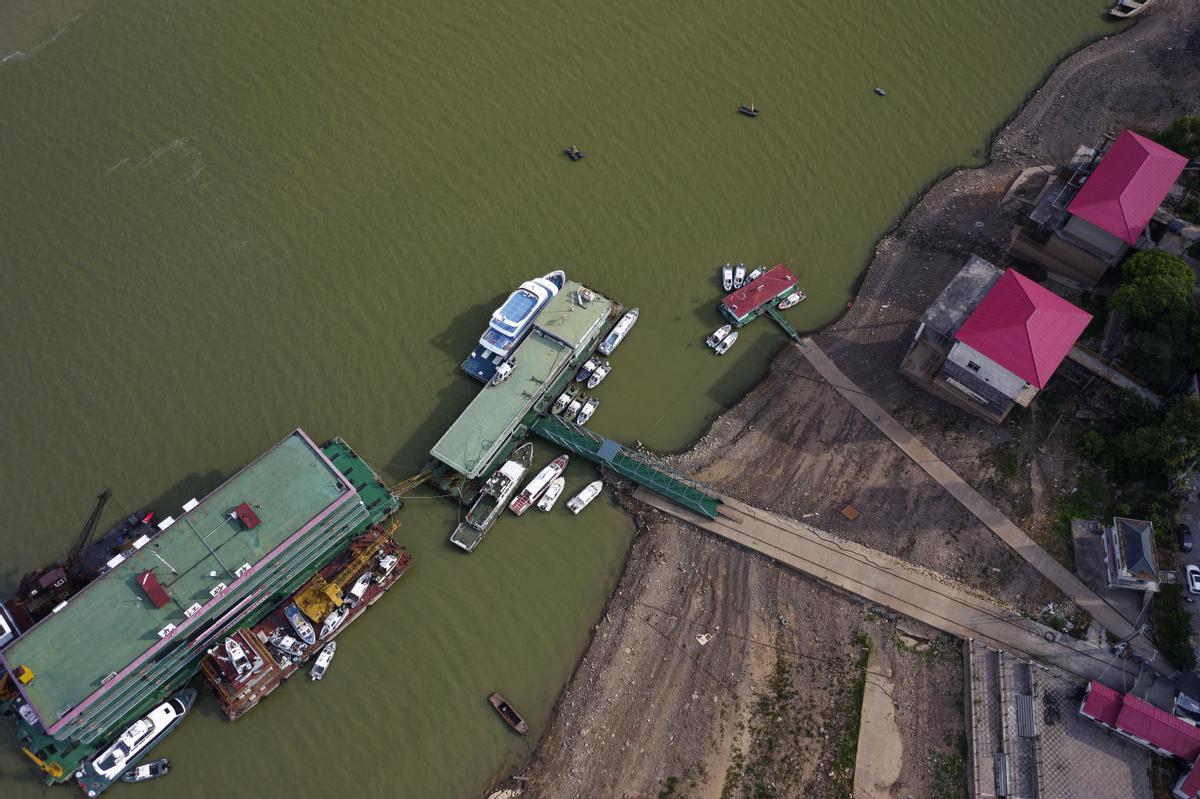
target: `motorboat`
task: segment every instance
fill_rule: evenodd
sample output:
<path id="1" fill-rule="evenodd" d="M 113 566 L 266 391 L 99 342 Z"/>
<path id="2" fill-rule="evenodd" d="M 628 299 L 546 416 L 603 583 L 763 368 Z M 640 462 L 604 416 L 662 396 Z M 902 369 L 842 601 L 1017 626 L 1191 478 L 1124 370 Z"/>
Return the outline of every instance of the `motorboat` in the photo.
<path id="1" fill-rule="evenodd" d="M 803 291 L 797 291 L 790 294 L 781 301 L 778 306 L 778 309 L 785 310 L 791 308 L 807 298 Z"/>
<path id="2" fill-rule="evenodd" d="M 122 775 L 121 780 L 128 783 L 134 783 L 146 781 L 160 777 L 168 773 L 170 766 L 169 762 L 165 757 L 146 764 L 139 765 L 134 768 L 129 770 Z"/>
<path id="3" fill-rule="evenodd" d="M 565 487 L 565 478 L 559 476 L 548 486 L 542 497 L 538 500 L 537 505 L 539 510 L 547 512 L 552 509 L 561 495 Z"/>
<path id="4" fill-rule="evenodd" d="M 566 411 L 561 416 L 568 421 L 574 419 L 582 407 L 582 403 L 581 399 L 577 398 L 572 400 Z"/>
<path id="5" fill-rule="evenodd" d="M 385 554 L 379 558 L 376 572 L 374 578 L 377 585 L 383 583 L 395 568 L 399 561 L 398 556 L 391 554 Z"/>
<path id="6" fill-rule="evenodd" d="M 590 419 L 600 403 L 599 399 L 592 397 L 588 399 L 580 410 L 576 419 L 576 424 L 581 425 L 585 425 Z"/>
<path id="7" fill-rule="evenodd" d="M 489 697 L 489 702 L 504 721 L 510 728 L 519 734 L 528 735 L 528 725 L 521 716 L 500 693 L 494 692 Z"/>
<path id="8" fill-rule="evenodd" d="M 594 358 L 589 358 L 581 367 L 576 374 L 574 378 L 575 382 L 586 382 L 594 371 L 599 367 L 600 361 Z"/>
<path id="9" fill-rule="evenodd" d="M 731 264 L 726 264 L 721 270 L 722 284 L 724 291 L 729 293 L 733 288 L 733 268 Z"/>
<path id="10" fill-rule="evenodd" d="M 752 103 L 739 106 L 739 113 L 753 118 L 759 115 L 760 111 L 755 104 Z"/>
<path id="11" fill-rule="evenodd" d="M 624 314 L 597 348 L 602 355 L 609 356 L 623 340 L 637 321 L 641 310 L 635 307 Z"/>
<path id="12" fill-rule="evenodd" d="M 601 480 L 595 480 L 589 484 L 568 502 L 567 507 L 573 514 L 577 514 L 589 505 L 602 492 L 603 484 Z"/>
<path id="13" fill-rule="evenodd" d="M 310 679 L 313 681 L 318 681 L 322 679 L 336 652 L 336 641 L 330 641 L 321 650 L 316 659 L 313 667 L 310 672 Z"/>
<path id="14" fill-rule="evenodd" d="M 292 603 L 284 608 L 284 615 L 293 629 L 302 641 L 308 645 L 315 645 L 317 638 L 311 623 L 296 604 Z"/>
<path id="15" fill-rule="evenodd" d="M 475 348 L 461 367 L 470 375 L 481 382 L 489 383 L 497 371 L 510 357 L 532 328 L 539 313 L 565 285 L 565 273 L 561 270 L 556 270 L 541 277 L 526 281 L 510 294 L 501 306 L 494 311 L 487 327 Z"/>
<path id="16" fill-rule="evenodd" d="M 168 700 L 156 706 L 144 717 L 140 718 L 122 732 L 119 737 L 89 760 L 84 761 L 74 775 L 80 786 L 89 797 L 97 796 L 122 775 L 135 766 L 138 760 L 148 752 L 177 726 L 193 707 L 197 694 L 196 689 L 186 689 L 172 695 Z"/>
<path id="17" fill-rule="evenodd" d="M 346 605 L 342 605 L 326 615 L 323 621 L 320 633 L 322 639 L 328 637 L 338 629 L 348 616 L 350 608 Z"/>
<path id="18" fill-rule="evenodd" d="M 705 341 L 706 347 L 715 348 L 732 330 L 732 325 L 726 324 L 714 331 Z"/>
<path id="19" fill-rule="evenodd" d="M 283 633 L 280 629 L 276 634 L 271 636 L 268 640 L 269 645 L 283 654 L 294 657 L 302 657 L 307 648 L 302 642 L 290 636 Z"/>
<path id="20" fill-rule="evenodd" d="M 1117 4 L 1108 12 L 1112 16 L 1121 19 L 1129 18 L 1137 15 L 1141 13 L 1151 4 L 1152 0 L 1118 0 Z"/>
<path id="21" fill-rule="evenodd" d="M 577 161 L 582 159 L 584 155 L 575 145 L 571 145 L 564 150 L 564 154 L 572 161 Z"/>
<path id="22" fill-rule="evenodd" d="M 876 95 L 883 97 L 887 97 L 887 92 L 883 88 L 876 86 L 873 90 Z"/>
<path id="23" fill-rule="evenodd" d="M 748 284 L 752 282 L 762 275 L 765 271 L 764 267 L 757 267 L 747 275 L 745 282 Z"/>
<path id="24" fill-rule="evenodd" d="M 725 337 L 713 347 L 717 355 L 723 355 L 731 348 L 738 338 L 738 332 L 734 331 Z"/>
<path id="25" fill-rule="evenodd" d="M 452 544 L 469 553 L 475 549 L 504 509 L 532 464 L 534 451 L 531 443 L 525 443 L 515 449 L 502 466 L 490 475 L 462 522 L 455 528 L 449 539 Z"/>
<path id="26" fill-rule="evenodd" d="M 236 673 L 237 679 L 241 679 L 250 674 L 254 670 L 254 665 L 247 656 L 245 650 L 236 639 L 230 637 L 225 639 L 224 646 L 230 664 Z"/>
<path id="27" fill-rule="evenodd" d="M 519 517 L 534 504 L 548 488 L 551 483 L 562 475 L 569 463 L 569 456 L 564 454 L 557 457 L 539 472 L 520 493 L 512 501 L 509 505 L 509 509 Z"/>
<path id="28" fill-rule="evenodd" d="M 572 398 L 570 391 L 564 391 L 555 401 L 551 409 L 551 413 L 555 415 L 562 413 L 562 411 L 566 409 Z"/>
<path id="29" fill-rule="evenodd" d="M 504 382 L 513 372 L 517 364 L 517 359 L 514 357 L 510 357 L 498 366 L 490 382 L 493 387 Z"/>
<path id="30" fill-rule="evenodd" d="M 746 270 L 744 264 L 738 264 L 735 268 L 733 284 L 735 289 L 740 289 L 745 283 Z"/>
<path id="31" fill-rule="evenodd" d="M 372 574 L 369 570 L 361 574 L 352 585 L 350 589 L 344 593 L 344 598 L 347 605 L 351 607 L 355 606 L 364 596 L 372 581 Z"/>
<path id="32" fill-rule="evenodd" d="M 606 361 L 598 366 L 589 378 L 587 382 L 587 389 L 595 389 L 605 378 L 610 372 L 612 367 L 610 363 Z"/>

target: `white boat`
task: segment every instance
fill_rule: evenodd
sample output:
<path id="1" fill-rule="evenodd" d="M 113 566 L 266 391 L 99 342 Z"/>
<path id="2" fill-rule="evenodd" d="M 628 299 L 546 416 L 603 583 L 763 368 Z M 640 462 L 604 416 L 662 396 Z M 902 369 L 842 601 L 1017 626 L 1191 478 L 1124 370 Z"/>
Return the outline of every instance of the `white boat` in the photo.
<path id="1" fill-rule="evenodd" d="M 192 707 L 197 693 L 195 689 L 187 689 L 175 694 L 165 702 L 155 707 L 144 717 L 135 722 L 121 733 L 117 740 L 83 763 L 75 775 L 81 787 L 89 797 L 98 796 L 115 780 L 131 768 L 152 748 L 179 724 Z"/>
<path id="2" fill-rule="evenodd" d="M 750 283 L 752 282 L 762 275 L 766 270 L 762 267 L 756 267 L 746 278 L 746 283 Z"/>
<path id="3" fill-rule="evenodd" d="M 732 330 L 732 325 L 726 324 L 713 332 L 705 341 L 706 345 L 711 348 L 715 348 Z"/>
<path id="4" fill-rule="evenodd" d="M 565 478 L 559 477 L 552 482 L 538 501 L 537 506 L 539 510 L 548 512 L 552 509 L 561 495 L 565 487 Z"/>
<path id="5" fill-rule="evenodd" d="M 586 382 L 601 363 L 596 358 L 589 358 L 581 367 L 576 374 L 574 378 L 575 382 Z"/>
<path id="6" fill-rule="evenodd" d="M 247 656 L 243 647 L 234 639 L 230 637 L 225 639 L 224 645 L 230 664 L 234 669 L 239 680 L 252 672 L 254 667 L 252 662 Z"/>
<path id="7" fill-rule="evenodd" d="M 330 641 L 321 650 L 316 659 L 313 667 L 310 672 L 310 676 L 311 680 L 316 681 L 321 680 L 333 658 L 336 651 L 336 641 Z"/>
<path id="8" fill-rule="evenodd" d="M 582 425 L 586 424 L 597 409 L 600 402 L 597 398 L 592 397 L 588 399 L 579 412 L 575 424 Z"/>
<path id="9" fill-rule="evenodd" d="M 517 364 L 517 358 L 511 357 L 498 366 L 490 382 L 491 385 L 495 386 L 504 382 L 513 372 Z"/>
<path id="10" fill-rule="evenodd" d="M 609 356 L 621 342 L 636 322 L 641 309 L 635 307 L 624 314 L 601 344 L 597 348 L 602 355 Z"/>
<path id="11" fill-rule="evenodd" d="M 720 341 L 714 348 L 717 355 L 723 355 L 731 348 L 738 338 L 738 332 L 734 331 Z"/>
<path id="12" fill-rule="evenodd" d="M 326 638 L 337 630 L 349 614 L 349 608 L 346 604 L 326 614 L 320 632 L 320 638 Z"/>
<path id="13" fill-rule="evenodd" d="M 744 264 L 738 264 L 735 269 L 733 283 L 734 289 L 740 289 L 745 283 L 746 270 Z"/>
<path id="14" fill-rule="evenodd" d="M 1130 18 L 1139 14 L 1148 7 L 1153 0 L 1119 0 L 1116 4 L 1109 12 L 1110 15 L 1122 19 Z"/>
<path id="15" fill-rule="evenodd" d="M 570 392 L 564 391 L 556 400 L 551 409 L 551 413 L 556 415 L 561 413 L 569 404 L 572 398 Z"/>
<path id="16" fill-rule="evenodd" d="M 574 418 L 582 407 L 582 401 L 577 398 L 572 400 L 566 411 L 562 415 L 563 419 L 570 420 Z"/>
<path id="17" fill-rule="evenodd" d="M 728 292 L 733 289 L 733 268 L 731 264 L 727 264 L 721 268 L 722 284 L 724 291 Z"/>
<path id="18" fill-rule="evenodd" d="M 799 291 L 799 290 L 790 294 L 781 301 L 778 306 L 778 309 L 783 310 L 789 309 L 807 298 L 803 291 Z"/>
<path id="19" fill-rule="evenodd" d="M 541 277 L 524 282 L 493 312 L 487 328 L 473 351 L 462 366 L 466 372 L 476 379 L 486 383 L 491 381 L 498 368 L 507 360 L 532 328 L 535 320 L 542 309 L 564 286 L 566 280 L 564 271 L 556 270 Z"/>
<path id="20" fill-rule="evenodd" d="M 519 517 L 534 504 L 553 481 L 561 476 L 569 462 L 569 456 L 564 454 L 556 458 L 539 472 L 513 500 L 509 505 L 509 509 Z"/>
<path id="21" fill-rule="evenodd" d="M 352 607 L 361 601 L 372 581 L 372 574 L 369 570 L 361 574 L 344 596 L 346 604 Z"/>
<path id="22" fill-rule="evenodd" d="M 314 645 L 316 642 L 316 636 L 312 625 L 297 605 L 293 603 L 284 608 L 284 614 L 294 630 L 302 641 L 309 645 Z"/>
<path id="23" fill-rule="evenodd" d="M 306 647 L 302 642 L 291 636 L 282 633 L 282 628 L 275 635 L 271 636 L 268 642 L 271 646 L 283 654 L 296 657 L 302 657 L 306 651 Z"/>
<path id="24" fill-rule="evenodd" d="M 469 553 L 475 549 L 502 513 L 532 464 L 534 453 L 532 443 L 525 443 L 515 449 L 502 466 L 489 476 L 463 521 L 456 526 L 449 539 L 452 544 Z"/>
<path id="25" fill-rule="evenodd" d="M 601 383 L 610 372 L 612 367 L 610 363 L 606 361 L 598 366 L 589 378 L 587 384 L 587 389 L 594 389 Z"/>
<path id="26" fill-rule="evenodd" d="M 603 484 L 601 480 L 596 480 L 589 484 L 568 502 L 567 507 L 573 514 L 577 514 L 590 504 L 602 492 Z"/>
<path id="27" fill-rule="evenodd" d="M 374 578 L 376 584 L 382 584 L 395 568 L 398 563 L 399 559 L 396 555 L 386 554 L 379 558 L 376 572 Z"/>

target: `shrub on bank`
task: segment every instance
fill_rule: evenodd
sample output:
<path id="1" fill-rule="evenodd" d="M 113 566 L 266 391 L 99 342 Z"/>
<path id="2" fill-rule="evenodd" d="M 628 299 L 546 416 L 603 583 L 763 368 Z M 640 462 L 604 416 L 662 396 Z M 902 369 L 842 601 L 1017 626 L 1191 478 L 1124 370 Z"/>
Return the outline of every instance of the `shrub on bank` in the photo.
<path id="1" fill-rule="evenodd" d="M 1177 584 L 1165 585 L 1154 599 L 1153 620 L 1156 644 L 1172 664 L 1178 668 L 1188 670 L 1195 666 L 1196 661 L 1191 632 L 1191 616 L 1186 606 L 1182 587 Z"/>

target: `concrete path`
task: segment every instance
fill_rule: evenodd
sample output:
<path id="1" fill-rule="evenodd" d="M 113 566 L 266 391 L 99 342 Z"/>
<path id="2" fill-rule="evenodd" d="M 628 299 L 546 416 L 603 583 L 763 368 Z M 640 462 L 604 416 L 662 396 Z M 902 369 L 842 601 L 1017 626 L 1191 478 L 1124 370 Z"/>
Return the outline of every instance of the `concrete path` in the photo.
<path id="1" fill-rule="evenodd" d="M 1155 407 L 1159 407 L 1162 401 L 1160 397 L 1128 375 L 1104 363 L 1098 356 L 1079 346 L 1075 346 L 1067 353 L 1067 358 L 1120 389 L 1131 391 L 1152 403 Z"/>
<path id="2" fill-rule="evenodd" d="M 725 496 L 719 517 L 713 521 L 676 505 L 654 493 L 639 487 L 634 494 L 636 499 L 712 533 L 767 556 L 836 587 L 963 639 L 973 638 L 989 646 L 1053 665 L 1085 679 L 1098 679 L 1122 691 L 1136 679 L 1136 669 L 1097 646 L 1064 635 L 1001 606 L 942 575 L 928 571 L 887 554 L 835 536 L 792 519 L 758 509 Z"/>
<path id="3" fill-rule="evenodd" d="M 903 748 L 895 717 L 894 684 L 891 665 L 887 656 L 877 646 L 872 649 L 867 663 L 858 741 L 854 781 L 854 799 L 890 799 L 901 774 Z"/>
<path id="4" fill-rule="evenodd" d="M 1136 632 L 1132 624 L 1030 538 L 997 508 L 989 502 L 872 399 L 854 384 L 810 338 L 802 338 L 795 344 L 822 377 L 969 511 L 1072 601 L 1089 614 L 1108 631 L 1122 639 L 1131 639 L 1131 644 L 1152 661 L 1154 669 L 1165 676 L 1172 676 L 1175 670 L 1162 658 L 1149 640 Z"/>

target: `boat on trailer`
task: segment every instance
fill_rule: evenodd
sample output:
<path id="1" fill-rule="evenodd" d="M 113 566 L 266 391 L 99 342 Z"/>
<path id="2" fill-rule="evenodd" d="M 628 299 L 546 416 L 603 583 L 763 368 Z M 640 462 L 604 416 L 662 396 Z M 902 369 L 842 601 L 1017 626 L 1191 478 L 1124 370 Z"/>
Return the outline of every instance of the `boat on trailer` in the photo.
<path id="1" fill-rule="evenodd" d="M 635 307 L 624 314 L 606 337 L 597 348 L 602 355 L 609 356 L 623 340 L 637 321 L 641 310 Z"/>
<path id="2" fill-rule="evenodd" d="M 538 509 L 545 512 L 552 510 L 557 501 L 563 492 L 565 485 L 565 478 L 559 477 L 554 480 L 549 486 L 537 504 Z"/>
<path id="3" fill-rule="evenodd" d="M 169 762 L 165 757 L 146 764 L 139 765 L 123 774 L 121 778 L 123 782 L 132 783 L 143 782 L 160 777 L 168 773 L 170 766 Z"/>
<path id="4" fill-rule="evenodd" d="M 714 331 L 705 341 L 706 347 L 715 348 L 723 339 L 729 335 L 732 330 L 732 325 L 726 324 Z"/>
<path id="5" fill-rule="evenodd" d="M 577 514 L 589 505 L 602 492 L 603 484 L 601 480 L 595 480 L 589 484 L 567 503 L 567 507 L 573 514 Z"/>
<path id="6" fill-rule="evenodd" d="M 722 339 L 719 343 L 714 346 L 714 350 L 717 355 L 724 355 L 736 342 L 738 338 L 738 332 L 734 331 Z"/>
<path id="7" fill-rule="evenodd" d="M 509 505 L 509 509 L 519 517 L 534 504 L 548 488 L 553 481 L 560 477 L 567 467 L 569 460 L 569 456 L 565 454 L 557 457 L 537 474 Z"/>
<path id="8" fill-rule="evenodd" d="M 528 735 L 528 726 L 522 717 L 499 692 L 494 692 L 489 697 L 489 702 L 506 724 L 513 730 L 519 734 Z"/>
<path id="9" fill-rule="evenodd" d="M 330 641 L 321 650 L 316 659 L 313 667 L 310 671 L 310 679 L 313 681 L 318 681 L 322 679 L 335 654 L 337 645 L 335 641 Z"/>

